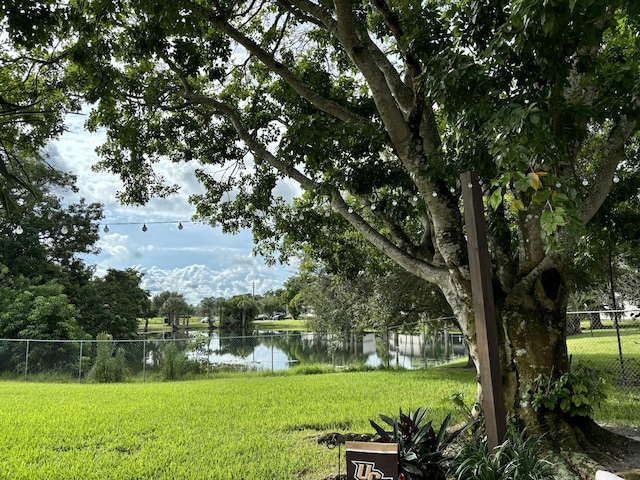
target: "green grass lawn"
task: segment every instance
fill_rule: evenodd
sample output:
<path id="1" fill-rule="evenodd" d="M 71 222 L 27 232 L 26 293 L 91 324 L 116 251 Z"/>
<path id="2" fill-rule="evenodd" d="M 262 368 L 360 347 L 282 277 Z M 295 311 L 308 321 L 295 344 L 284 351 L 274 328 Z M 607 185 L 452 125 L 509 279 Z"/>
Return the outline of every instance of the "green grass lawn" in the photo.
<path id="1" fill-rule="evenodd" d="M 427 405 L 436 426 L 451 411 L 462 421 L 449 399 L 452 394 L 462 391 L 469 404 L 475 397 L 475 372 L 459 368 L 437 368 L 417 371 L 369 371 L 300 375 L 285 371 L 275 375 L 261 373 L 217 374 L 207 380 L 160 383 L 88 384 L 64 384 L 0 381 L 0 479 L 240 479 L 315 480 L 344 469 L 344 453 L 317 443 L 317 435 L 330 432 L 374 433 L 368 420 L 378 418 L 379 412 L 393 417 L 401 407 L 406 412 Z M 585 359 L 599 367 L 619 364 L 615 330 L 581 334 L 569 339 L 569 351 L 576 359 Z M 619 387 L 596 413 L 596 421 L 640 426 L 640 395 Z M 640 332 L 634 329 L 621 332 L 626 365 L 630 368 L 640 347 Z"/>
<path id="2" fill-rule="evenodd" d="M 608 380 L 618 388 L 625 388 L 640 393 L 640 331 L 636 328 L 628 328 L 620 329 L 620 345 L 615 330 L 611 328 L 603 330 L 585 331 L 581 334 L 569 337 L 567 341 L 568 353 L 572 355 L 573 361 L 584 361 L 604 373 Z"/>
<path id="3" fill-rule="evenodd" d="M 145 384 L 50 384 L 15 382 L 0 382 L 0 450 L 0 478 L 17 479 L 254 479 L 318 479 L 337 471 L 338 452 L 317 443 L 312 436 L 333 431 L 374 433 L 368 419 L 377 419 L 378 414 L 396 415 L 400 406 L 405 411 L 428 405 L 437 424 L 453 409 L 448 396 L 461 390 L 469 400 L 474 398 L 473 372 L 456 369 L 434 369 L 426 371 L 387 371 L 347 372 L 316 375 L 292 375 L 234 374 L 201 381 Z"/>
<path id="4" fill-rule="evenodd" d="M 270 330 L 283 331 L 306 331 L 305 320 L 299 320 L 287 319 L 285 320 L 279 320 L 253 321 L 251 324 L 253 329 L 264 331 Z M 171 326 L 164 324 L 163 318 L 159 317 L 150 318 L 147 327 L 149 333 L 154 333 L 171 331 Z M 191 331 L 208 331 L 208 323 L 201 323 L 201 317 L 190 317 L 188 329 Z M 142 331 L 145 327 L 145 320 L 141 319 L 139 322 L 139 330 Z M 181 318 L 179 328 L 183 331 L 186 327 L 185 323 Z"/>
<path id="5" fill-rule="evenodd" d="M 475 375 L 473 371 L 457 368 L 437 368 L 428 370 L 339 372 L 311 375 L 296 375 L 289 372 L 272 375 L 260 373 L 220 374 L 208 380 L 141 384 L 63 384 L 20 382 L 0 382 L 0 478 L 15 479 L 248 479 L 307 480 L 318 479 L 344 469 L 344 452 L 318 444 L 317 435 L 330 432 L 374 433 L 368 421 L 378 419 L 379 412 L 394 417 L 401 407 L 405 412 L 424 405 L 430 407 L 430 416 L 437 426 L 448 412 L 454 411 L 454 421 L 462 421 L 462 415 L 453 408 L 449 396 L 460 391 L 470 404 L 475 397 Z M 640 396 L 617 392 L 597 411 L 596 421 L 640 426 Z"/>

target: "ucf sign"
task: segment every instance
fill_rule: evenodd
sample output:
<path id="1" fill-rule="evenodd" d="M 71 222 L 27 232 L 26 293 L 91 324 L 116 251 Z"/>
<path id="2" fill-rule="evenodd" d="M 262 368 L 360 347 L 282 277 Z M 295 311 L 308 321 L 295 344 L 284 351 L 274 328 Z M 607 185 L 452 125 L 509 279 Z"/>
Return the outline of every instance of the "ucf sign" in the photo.
<path id="1" fill-rule="evenodd" d="M 398 445 L 394 443 L 358 442 L 346 442 L 347 480 L 399 480 L 398 475 Z"/>

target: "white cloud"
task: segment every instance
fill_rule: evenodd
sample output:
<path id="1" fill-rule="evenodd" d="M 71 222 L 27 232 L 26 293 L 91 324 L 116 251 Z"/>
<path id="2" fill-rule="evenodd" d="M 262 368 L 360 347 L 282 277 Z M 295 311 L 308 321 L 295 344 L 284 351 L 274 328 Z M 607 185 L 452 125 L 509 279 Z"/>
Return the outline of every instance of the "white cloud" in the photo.
<path id="1" fill-rule="evenodd" d="M 267 291 L 282 288 L 283 283 L 287 276 L 282 269 L 275 268 L 271 269 L 263 264 L 257 259 L 253 258 L 251 262 L 217 270 L 213 270 L 206 265 L 194 264 L 182 268 L 162 269 L 154 266 L 148 269 L 140 265 L 134 268 L 144 274 L 142 284 L 143 288 L 148 289 L 153 296 L 164 291 L 175 291 L 184 294 L 187 301 L 196 306 L 201 299 L 209 297 L 229 297 L 242 294 L 262 294 Z"/>
<path id="2" fill-rule="evenodd" d="M 101 250 L 103 256 L 107 258 L 116 259 L 126 259 L 130 257 L 130 253 L 127 247 L 128 236 L 115 233 L 115 234 L 104 235 L 98 242 L 98 246 Z"/>
<path id="3" fill-rule="evenodd" d="M 236 235 L 223 235 L 221 229 L 190 221 L 195 209 L 188 202 L 188 196 L 202 191 L 202 187 L 197 181 L 194 174 L 195 164 L 161 162 L 157 165 L 158 171 L 170 183 L 180 184 L 181 188 L 177 195 L 164 199 L 153 199 L 143 207 L 122 206 L 116 199 L 116 193 L 122 186 L 117 176 L 106 172 L 94 172 L 91 167 L 99 160 L 94 150 L 107 139 L 104 132 L 90 133 L 83 129 L 85 116 L 71 116 L 68 120 L 68 132 L 50 146 L 49 161 L 56 168 L 75 174 L 78 178 L 79 194 L 65 194 L 65 201 L 72 203 L 83 197 L 88 201 L 104 204 L 104 218 L 99 245 L 103 253 L 96 256 L 85 256 L 87 263 L 95 264 L 98 275 L 102 275 L 110 268 L 119 269 L 134 268 L 143 273 L 143 287 L 153 294 L 168 290 L 182 293 L 189 302 L 195 305 L 204 297 L 224 297 L 253 292 L 259 294 L 282 287 L 285 280 L 294 273 L 294 267 L 267 267 L 262 260 L 251 255 L 253 245 L 251 233 L 245 230 Z M 300 189 L 292 180 L 279 180 L 275 194 L 289 200 L 300 194 Z M 142 223 L 147 224 L 147 232 L 141 232 Z M 184 222 L 182 231 L 178 229 L 178 222 Z M 108 224 L 108 234 L 102 230 Z"/>

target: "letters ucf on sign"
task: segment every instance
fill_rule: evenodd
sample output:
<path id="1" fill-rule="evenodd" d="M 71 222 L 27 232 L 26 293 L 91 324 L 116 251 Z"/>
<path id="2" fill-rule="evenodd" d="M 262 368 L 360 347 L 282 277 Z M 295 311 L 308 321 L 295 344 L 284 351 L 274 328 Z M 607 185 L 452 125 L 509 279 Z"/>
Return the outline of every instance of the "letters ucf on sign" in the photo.
<path id="1" fill-rule="evenodd" d="M 398 480 L 398 463 L 399 459 L 398 450 L 398 445 L 394 443 L 358 442 L 346 442 L 347 480 Z"/>

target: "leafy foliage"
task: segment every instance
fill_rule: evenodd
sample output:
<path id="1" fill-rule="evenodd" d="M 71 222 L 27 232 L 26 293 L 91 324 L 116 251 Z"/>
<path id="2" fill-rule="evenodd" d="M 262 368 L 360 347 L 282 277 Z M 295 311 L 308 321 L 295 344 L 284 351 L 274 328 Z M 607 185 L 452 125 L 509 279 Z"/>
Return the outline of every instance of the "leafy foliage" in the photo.
<path id="1" fill-rule="evenodd" d="M 39 28 L 34 28 L 24 16 L 10 14 L 13 7 L 4 2 L 0 9 L 0 25 L 3 35 L 0 45 L 0 82 L 2 89 L 0 96 L 0 205 L 6 213 L 19 210 L 20 198 L 27 193 L 33 200 L 40 197 L 38 186 L 33 183 L 25 164 L 34 161 L 46 166 L 42 150 L 48 141 L 60 135 L 63 131 L 64 117 L 67 112 L 80 110 L 77 97 L 71 96 L 61 80 L 64 73 L 64 63 L 56 51 L 45 44 L 50 30 L 45 27 L 43 14 L 37 20 Z M 50 12 L 50 20 L 58 14 Z M 36 47 L 39 42 L 44 42 Z"/>
<path id="2" fill-rule="evenodd" d="M 573 416 L 593 417 L 595 409 L 605 400 L 610 387 L 598 371 L 593 369 L 584 363 L 578 363 L 571 372 L 567 372 L 556 378 L 540 374 L 529 387 L 524 397 L 525 401 L 530 402 L 534 410 L 539 411 L 544 409 L 550 411 L 556 411 Z"/>
<path id="3" fill-rule="evenodd" d="M 160 374 L 161 379 L 167 381 L 172 381 L 182 379 L 188 372 L 198 372 L 199 366 L 197 362 L 189 360 L 186 356 L 185 353 L 178 348 L 175 342 L 168 342 L 162 350 Z"/>
<path id="4" fill-rule="evenodd" d="M 98 383 L 109 383 L 120 382 L 125 379 L 127 374 L 126 361 L 124 357 L 124 350 L 121 348 L 117 348 L 117 343 L 112 341 L 113 337 L 110 334 L 102 333 L 96 336 L 96 353 L 95 362 L 87 374 L 87 378 L 91 381 Z"/>
<path id="5" fill-rule="evenodd" d="M 392 430 L 387 430 L 372 420 L 369 421 L 379 436 L 381 441 L 397 443 L 400 454 L 399 466 L 401 472 L 407 480 L 415 480 L 428 479 L 437 480 L 444 479 L 445 470 L 442 464 L 445 449 L 459 434 L 462 430 L 457 430 L 452 433 L 446 432 L 451 418 L 451 414 L 447 415 L 436 433 L 432 425 L 432 420 L 425 422 L 428 411 L 426 408 L 419 408 L 414 412 L 404 414 L 401 409 L 398 417 L 393 418 L 380 414 L 380 418 Z"/>
<path id="6" fill-rule="evenodd" d="M 313 310 L 314 316 L 307 320 L 308 327 L 318 331 L 327 331 L 345 335 L 353 331 L 360 332 L 368 329 L 383 330 L 388 327 L 413 326 L 423 319 L 426 314 L 432 319 L 442 317 L 452 317 L 452 313 L 441 292 L 428 283 L 400 269 L 387 265 L 379 265 L 380 269 L 389 268 L 385 273 L 365 271 L 355 278 L 350 278 L 325 272 L 320 270 L 314 275 L 307 273 L 308 285 L 303 291 L 305 304 Z"/>
<path id="7" fill-rule="evenodd" d="M 527 431 L 519 431 L 511 428 L 508 439 L 492 452 L 488 451 L 486 440 L 477 438 L 466 442 L 454 461 L 455 471 L 455 479 L 460 480 L 499 480 L 503 479 L 518 480 L 550 480 L 554 478 L 554 472 L 553 465 L 543 458 L 543 445 L 536 436 L 529 435 Z"/>
<path id="8" fill-rule="evenodd" d="M 142 274 L 132 269 L 121 270 L 109 269 L 103 277 L 94 278 L 83 285 L 79 286 L 78 313 L 79 322 L 86 333 L 94 337 L 103 332 L 107 332 L 115 338 L 124 339 L 133 337 L 137 332 L 139 320 L 149 314 L 150 304 L 148 292 L 141 288 Z"/>

